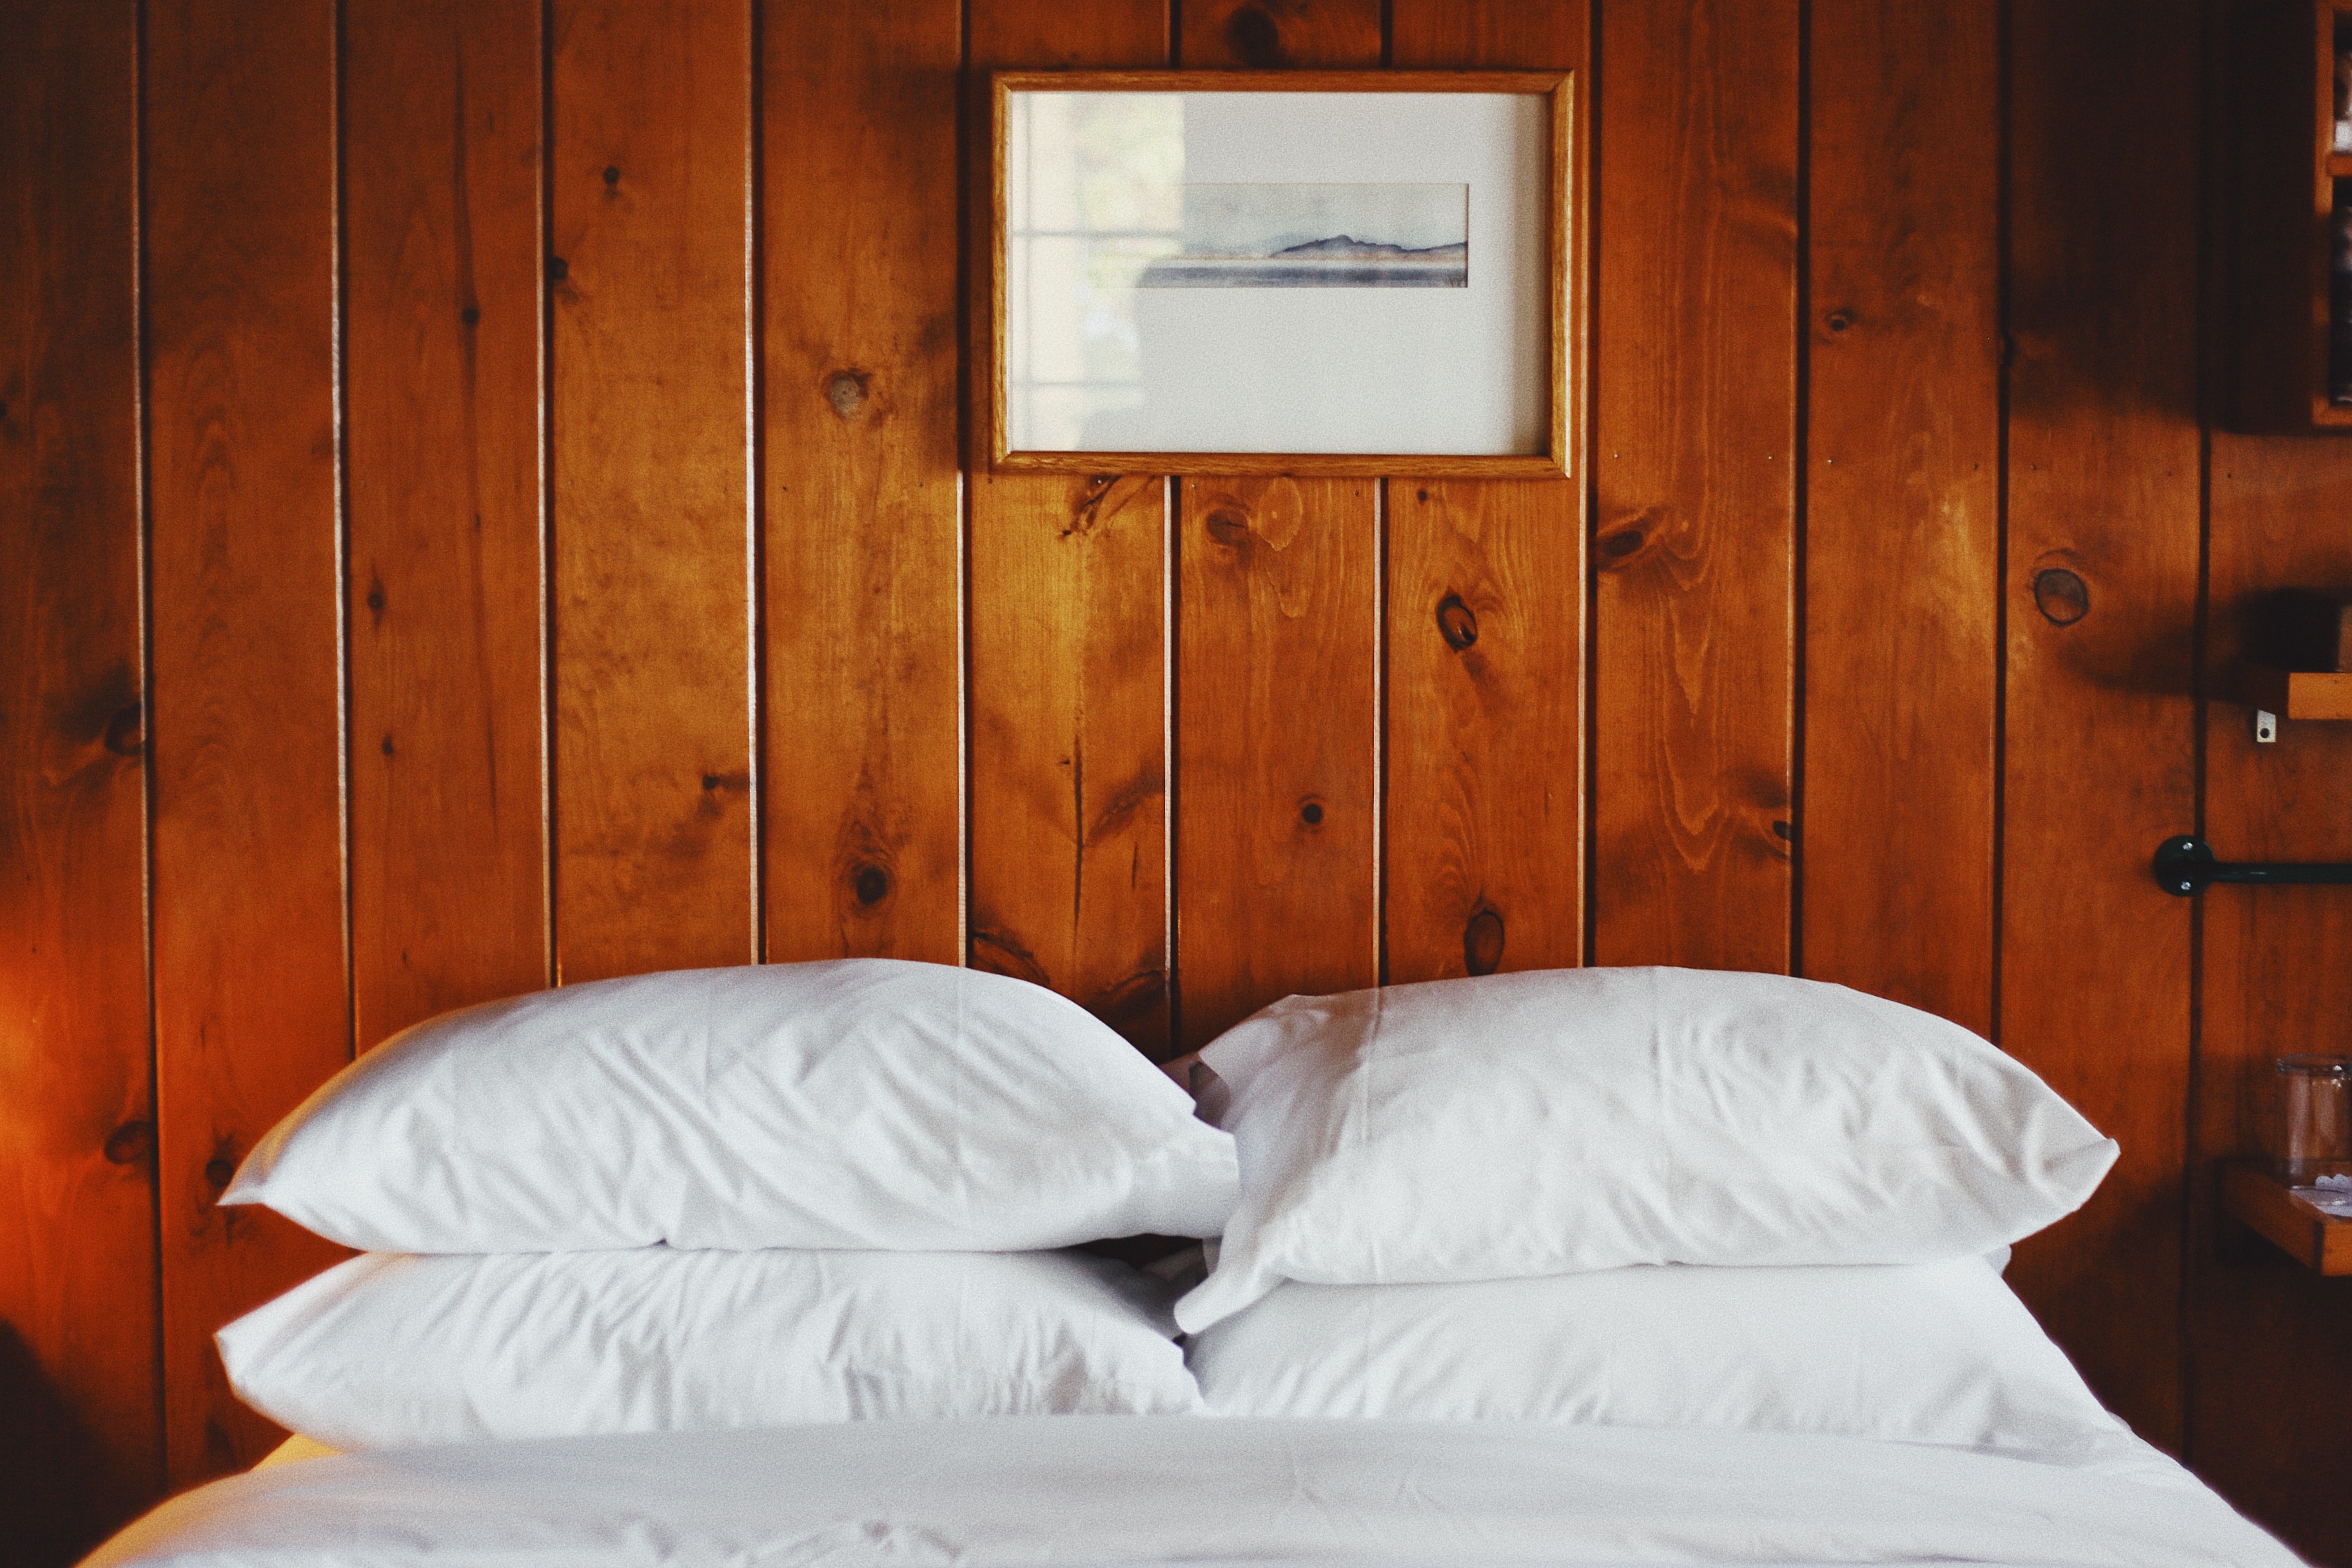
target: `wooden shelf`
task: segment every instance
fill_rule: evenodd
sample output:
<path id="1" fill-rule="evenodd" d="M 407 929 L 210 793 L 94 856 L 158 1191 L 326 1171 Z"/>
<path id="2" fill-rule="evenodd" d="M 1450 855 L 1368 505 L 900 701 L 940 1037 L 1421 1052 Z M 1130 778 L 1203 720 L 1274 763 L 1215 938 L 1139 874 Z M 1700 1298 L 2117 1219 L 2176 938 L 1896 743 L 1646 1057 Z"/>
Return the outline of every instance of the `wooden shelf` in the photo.
<path id="1" fill-rule="evenodd" d="M 2327 156 L 2327 173 L 2329 177 L 2335 179 L 2352 178 L 2352 153 L 2334 153 Z"/>
<path id="2" fill-rule="evenodd" d="M 2255 665 L 2241 666 L 2238 685 L 2240 699 L 2246 706 L 2268 711 L 2286 720 L 2352 721 L 2352 673 L 2290 672 Z"/>
<path id="3" fill-rule="evenodd" d="M 2298 1197 L 2261 1161 L 2233 1161 L 2224 1165 L 2223 1205 L 2229 1213 L 2323 1276 L 2352 1276 L 2352 1219 L 2332 1217 Z"/>

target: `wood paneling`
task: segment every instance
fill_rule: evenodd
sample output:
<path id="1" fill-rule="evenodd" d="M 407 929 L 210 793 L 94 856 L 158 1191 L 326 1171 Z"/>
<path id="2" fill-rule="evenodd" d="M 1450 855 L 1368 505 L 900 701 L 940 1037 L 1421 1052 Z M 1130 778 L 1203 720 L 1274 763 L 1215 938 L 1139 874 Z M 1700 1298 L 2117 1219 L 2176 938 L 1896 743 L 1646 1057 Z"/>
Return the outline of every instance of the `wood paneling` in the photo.
<path id="1" fill-rule="evenodd" d="M 973 472 L 970 489 L 971 963 L 1045 984 L 1080 1001 L 1151 1055 L 1166 1056 L 1170 1037 L 1165 636 L 1167 481 L 1152 477 L 1076 479 Z M 983 70 L 1043 67 L 1151 67 L 1168 64 L 1168 19 L 1163 0 L 1091 5 L 1077 15 L 1047 0 L 986 0 L 973 7 L 969 51 L 974 72 L 969 194 L 984 201 L 985 117 L 978 89 Z M 971 321 L 985 321 L 986 265 L 972 259 Z M 985 360 L 974 348 L 975 397 L 985 391 Z"/>
<path id="2" fill-rule="evenodd" d="M 1284 994 L 1344 991 L 1379 982 L 1379 750 L 1381 479 L 1187 479 L 1177 487 L 1176 889 L 1179 1033 L 1191 1049 Z M 1378 65 L 1381 27 L 1378 0 L 1268 0 L 1261 5 L 1183 6 L 1179 63 L 1190 68 Z"/>
<path id="3" fill-rule="evenodd" d="M 1195 1048 L 1260 1006 L 1285 994 L 1338 992 L 1374 984 L 1379 971 L 1374 854 L 1377 545 L 1373 480 L 1185 479 L 1181 487 L 1179 553 L 1177 872 L 1180 971 L 1179 1023 L 1186 1047 Z"/>
<path id="4" fill-rule="evenodd" d="M 559 979 L 575 981 L 655 969 L 744 963 L 754 958 L 751 462 L 748 382 L 751 34 L 749 0 L 558 0 L 553 11 L 550 283 L 553 301 L 551 456 L 554 668 L 555 930 Z"/>
<path id="5" fill-rule="evenodd" d="M 344 11 L 346 323 L 352 942 L 354 1023 L 360 1047 L 446 1009 L 536 988 L 549 983 L 542 759 L 541 308 L 540 7 L 530 0 L 350 0 Z"/>
<path id="6" fill-rule="evenodd" d="M 161 1475 L 155 1310 L 154 1113 L 147 1008 L 136 267 L 136 6 L 46 0 L 0 12 L 0 133 L 13 151 L 11 174 L 0 177 L 0 1408 L 8 1412 L 0 1457 L 0 1536 L 28 1561 L 67 1562 L 152 1494 Z"/>
<path id="7" fill-rule="evenodd" d="M 1581 422 L 1571 434 L 1572 482 L 1391 480 L 1388 492 L 1384 980 L 1400 983 L 1496 971 L 1578 965 L 1584 951 L 1584 466 Z M 1399 68 L 1581 68 L 1591 23 L 1585 0 L 1533 5 L 1499 0 L 1403 0 L 1391 11 L 1392 60 Z M 1582 308 L 1586 267 L 1580 244 L 1570 257 L 1571 310 Z M 1586 148 L 1586 94 L 1579 94 L 1576 150 Z M 1582 166 L 1569 172 L 1572 211 L 1582 197 Z M 1573 384 L 1581 389 L 1582 363 L 1570 366 Z"/>
<path id="8" fill-rule="evenodd" d="M 1379 67 L 1382 62 L 1382 7 L 1378 0 L 1184 0 L 1178 12 L 1181 21 L 1179 60 L 1185 68 Z"/>
<path id="9" fill-rule="evenodd" d="M 928 0 L 885 8 L 782 5 L 766 14 L 761 215 L 764 296 L 766 923 L 768 956 L 784 960 L 868 955 L 958 963 L 961 926 L 961 684 L 957 401 L 957 71 L 962 44 L 956 0 Z"/>
<path id="10" fill-rule="evenodd" d="M 2352 1512 L 2318 1458 L 2343 1432 L 2342 1287 L 2306 1278 L 2211 1209 L 2210 1158 L 2250 1149 L 2263 1058 L 2287 1046 L 2341 1047 L 2347 912 L 2326 890 L 2218 889 L 2199 907 L 2155 889 L 2145 862 L 2161 836 L 2200 826 L 2230 856 L 2352 857 L 2341 727 L 2296 724 L 2257 750 L 2236 706 L 2195 700 L 2220 689 L 2254 595 L 2294 582 L 2349 588 L 2347 447 L 2200 428 L 2197 363 L 2226 363 L 2241 148 L 2209 145 L 2198 78 L 2242 37 L 2252 0 L 1978 0 L 1893 23 L 1856 0 L 919 0 L 862 9 L 744 0 L 157 0 L 133 6 L 36 0 L 0 16 L 15 174 L 2 177 L 0 386 L 0 1396 L 24 1411 L 0 1468 L 119 1516 L 159 1472 L 184 1481 L 253 1457 L 274 1433 L 229 1398 L 206 1341 L 222 1322 L 333 1255 L 265 1215 L 211 1201 L 254 1137 L 348 1056 L 415 1016 L 484 994 L 665 965 L 874 952 L 984 964 L 1076 995 L 1155 1056 L 1198 1042 L 1280 994 L 1580 960 L 1790 967 L 1924 1005 L 1997 1036 L 2125 1142 L 2124 1163 L 2086 1211 L 2021 1250 L 2011 1275 L 2107 1398 L 2313 1554 L 2352 1565 Z M 988 476 L 971 455 L 986 68 L 1185 65 L 1576 69 L 1594 252 L 1571 268 L 1596 398 L 1570 483 Z M 142 692 L 134 279 L 146 288 L 150 668 Z M 141 856 L 152 904 L 152 1010 L 141 975 Z"/>
<path id="11" fill-rule="evenodd" d="M 1784 971 L 1790 963 L 1796 422 L 1798 11 L 1766 0 L 1704 0 L 1686 7 L 1602 0 L 1594 383 L 1594 568 L 1593 952 L 1596 962 Z"/>
<path id="12" fill-rule="evenodd" d="M 991 477 L 972 489 L 972 839 L 971 960 L 977 966 L 1033 980 L 1075 997 L 1152 1056 L 1165 1056 L 1169 1022 L 1163 628 L 1164 479 L 1131 475 L 1087 480 Z"/>
<path id="13" fill-rule="evenodd" d="M 2352 1050 L 2352 897 L 2342 888 L 2228 888 L 2203 895 L 2191 1245 L 2189 1458 L 2220 1489 L 2315 1563 L 2352 1563 L 2352 1510 L 2344 1489 L 2316 1480 L 2311 1457 L 2341 1453 L 2352 1436 L 2352 1279 L 2321 1279 L 2219 1210 L 2210 1161 L 2265 1152 L 2262 1125 L 2274 1055 Z M 2223 694 L 2265 593 L 2287 585 L 2352 589 L 2352 451 L 2321 441 L 2215 434 L 2211 446 L 2208 693 Z M 2284 722 L 2275 744 L 2256 745 L 2247 708 L 2216 700 L 2207 707 L 2205 835 L 2229 859 L 2352 861 L 2352 724 Z"/>
<path id="14" fill-rule="evenodd" d="M 1992 1028 L 1995 719 L 1999 676 L 2000 295 L 1980 283 L 1998 275 L 2000 205 L 1999 12 L 1992 0 L 1897 13 L 1870 0 L 1817 0 L 1809 12 L 1811 72 L 1837 89 L 1814 95 L 1809 124 L 1809 351 L 1805 550 L 1801 960 L 1804 973 L 1935 1011 L 1983 1034 Z"/>
<path id="15" fill-rule="evenodd" d="M 158 1068 L 167 1467 L 176 1485 L 255 1461 L 280 1435 L 231 1395 L 209 1339 L 215 1329 L 332 1259 L 334 1250 L 259 1208 L 219 1210 L 214 1202 L 256 1138 L 348 1058 L 352 1047 L 344 947 L 340 531 L 336 472 L 335 7 L 326 0 L 158 0 L 146 8 L 144 157 L 151 546 L 151 694 L 154 1027 Z"/>
<path id="16" fill-rule="evenodd" d="M 2194 4 L 2022 0 L 2011 10 L 2011 323 L 2006 735 L 1999 1039 L 2123 1145 L 2122 1160 L 2086 1209 L 2021 1247 L 2010 1277 L 2103 1396 L 2148 1439 L 2176 1448 L 2182 1441 L 2179 1300 L 2189 1032 L 2189 906 L 2156 888 L 2148 866 L 2155 844 L 2195 822 L 2194 658 L 2198 602 L 2200 445 L 2196 405 L 2198 34 Z"/>

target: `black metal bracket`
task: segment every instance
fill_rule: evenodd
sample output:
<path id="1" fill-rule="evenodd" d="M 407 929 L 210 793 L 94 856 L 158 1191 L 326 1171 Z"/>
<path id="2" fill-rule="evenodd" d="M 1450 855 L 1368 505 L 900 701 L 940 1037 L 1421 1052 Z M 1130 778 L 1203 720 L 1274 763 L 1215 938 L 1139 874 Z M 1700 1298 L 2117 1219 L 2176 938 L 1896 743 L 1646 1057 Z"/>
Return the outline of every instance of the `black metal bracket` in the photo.
<path id="1" fill-rule="evenodd" d="M 2352 885 L 2352 863 L 2236 863 L 2217 861 L 2211 847 L 2197 837 L 2183 836 L 2165 839 L 2156 850 L 2152 863 L 2156 879 L 2166 891 L 2183 897 L 2197 894 L 2214 883 L 2264 885 L 2316 884 Z"/>

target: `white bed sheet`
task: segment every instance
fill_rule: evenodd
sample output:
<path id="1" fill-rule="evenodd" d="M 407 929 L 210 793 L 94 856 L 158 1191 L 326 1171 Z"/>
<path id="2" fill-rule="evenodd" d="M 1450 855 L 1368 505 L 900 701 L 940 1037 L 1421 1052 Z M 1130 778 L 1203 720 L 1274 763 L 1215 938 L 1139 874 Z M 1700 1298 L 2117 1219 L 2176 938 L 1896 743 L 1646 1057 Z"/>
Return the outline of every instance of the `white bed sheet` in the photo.
<path id="1" fill-rule="evenodd" d="M 99 1551 L 90 1568 L 609 1568 L 826 1564 L 1091 1565 L 1191 1563 L 1722 1565 L 1980 1563 L 2285 1568 L 2294 1558 L 2156 1451 L 2124 1437 L 2095 1458 L 2061 1465 L 1973 1450 L 1801 1435 L 1434 1422 L 1047 1416 L 490 1443 L 320 1459 L 231 1477 L 167 1503 Z"/>

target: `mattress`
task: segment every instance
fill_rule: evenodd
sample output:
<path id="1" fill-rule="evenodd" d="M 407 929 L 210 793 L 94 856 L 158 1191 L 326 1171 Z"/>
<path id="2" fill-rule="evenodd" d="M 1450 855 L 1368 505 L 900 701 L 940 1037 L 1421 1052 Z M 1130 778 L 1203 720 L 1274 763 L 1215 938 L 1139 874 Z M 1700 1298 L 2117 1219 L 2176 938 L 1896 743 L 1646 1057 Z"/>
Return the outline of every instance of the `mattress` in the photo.
<path id="1" fill-rule="evenodd" d="M 842 1425 L 477 1444 L 334 1457 L 263 1468 L 213 1483 L 163 1505 L 99 1551 L 89 1568 L 625 1568 L 720 1564 L 1916 1564 L 2290 1565 L 2295 1559 L 2161 1454 L 2126 1437 L 2061 1462 L 2033 1456 L 1807 1435 L 1492 1423 L 1053 1416 Z"/>

